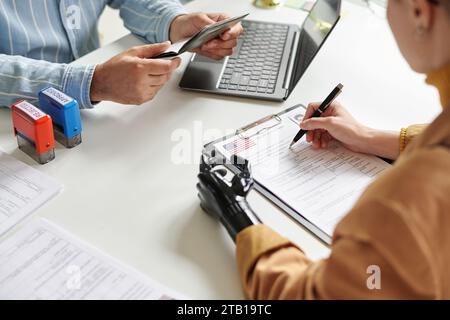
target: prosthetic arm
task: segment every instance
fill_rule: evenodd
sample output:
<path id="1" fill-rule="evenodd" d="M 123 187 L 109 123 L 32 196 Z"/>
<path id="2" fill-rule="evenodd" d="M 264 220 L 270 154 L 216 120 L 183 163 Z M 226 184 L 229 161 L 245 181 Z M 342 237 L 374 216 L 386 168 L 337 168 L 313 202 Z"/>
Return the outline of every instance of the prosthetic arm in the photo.
<path id="1" fill-rule="evenodd" d="M 233 156 L 231 161 L 238 169 L 235 173 L 222 164 L 215 162 L 214 158 L 208 159 L 204 156 L 201 157 L 200 172 L 198 176 L 199 181 L 197 187 L 202 209 L 210 215 L 220 220 L 234 241 L 236 241 L 237 234 L 244 229 L 250 226 L 261 222 L 250 207 L 246 198 L 253 186 L 253 182 L 248 161 L 237 156 Z"/>

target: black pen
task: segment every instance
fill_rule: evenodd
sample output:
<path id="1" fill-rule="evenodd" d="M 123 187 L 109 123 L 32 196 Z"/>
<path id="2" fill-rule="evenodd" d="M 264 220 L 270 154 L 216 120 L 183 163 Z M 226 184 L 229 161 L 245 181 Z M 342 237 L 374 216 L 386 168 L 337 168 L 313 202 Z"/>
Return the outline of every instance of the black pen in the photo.
<path id="1" fill-rule="evenodd" d="M 311 118 L 316 117 L 320 117 L 327 109 L 332 103 L 339 95 L 342 92 L 343 86 L 340 82 L 334 89 L 327 97 L 322 103 L 316 111 L 312 114 Z M 289 147 L 290 148 L 303 137 L 304 134 L 308 132 L 305 130 L 301 129 L 296 135 L 291 143 Z"/>

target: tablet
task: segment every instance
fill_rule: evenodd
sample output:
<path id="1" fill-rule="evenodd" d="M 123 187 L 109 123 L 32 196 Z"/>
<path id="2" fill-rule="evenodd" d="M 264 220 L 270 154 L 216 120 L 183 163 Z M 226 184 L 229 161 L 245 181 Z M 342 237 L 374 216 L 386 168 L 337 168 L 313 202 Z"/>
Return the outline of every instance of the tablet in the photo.
<path id="1" fill-rule="evenodd" d="M 178 52 L 171 51 L 160 54 L 149 59 L 172 59 L 178 56 L 183 53 L 199 47 L 211 40 L 219 36 L 223 33 L 237 24 L 250 14 L 247 13 L 243 15 L 231 18 L 226 19 L 213 24 L 207 26 L 191 38 L 182 46 Z"/>

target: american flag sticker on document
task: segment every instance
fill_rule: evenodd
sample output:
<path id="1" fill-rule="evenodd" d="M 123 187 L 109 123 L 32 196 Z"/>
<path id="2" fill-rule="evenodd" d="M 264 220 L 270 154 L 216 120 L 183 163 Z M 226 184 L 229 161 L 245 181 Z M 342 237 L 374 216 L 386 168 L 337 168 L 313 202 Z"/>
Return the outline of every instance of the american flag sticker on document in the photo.
<path id="1" fill-rule="evenodd" d="M 247 150 L 257 144 L 254 141 L 249 138 L 240 138 L 224 145 L 224 149 L 234 155 L 238 154 L 243 151 Z"/>

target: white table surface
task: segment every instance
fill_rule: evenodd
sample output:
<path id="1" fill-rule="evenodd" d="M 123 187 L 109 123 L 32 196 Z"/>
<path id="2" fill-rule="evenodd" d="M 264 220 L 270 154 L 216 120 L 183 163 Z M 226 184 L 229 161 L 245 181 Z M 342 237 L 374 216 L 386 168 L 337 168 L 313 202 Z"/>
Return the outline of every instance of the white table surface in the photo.
<path id="1" fill-rule="evenodd" d="M 106 252 L 132 266 L 156 280 L 193 298 L 242 298 L 234 254 L 234 245 L 219 223 L 207 216 L 200 210 L 195 187 L 199 156 L 203 144 L 216 136 L 226 134 L 245 124 L 300 102 L 306 103 L 323 99 L 338 82 L 345 83 L 345 90 L 340 99 L 355 116 L 367 124 L 382 128 L 397 129 L 408 124 L 428 122 L 440 111 L 436 90 L 424 85 L 423 77 L 412 72 L 402 58 L 384 19 L 372 14 L 365 8 L 346 2 L 343 8 L 343 18 L 289 99 L 285 103 L 266 102 L 181 91 L 177 85 L 190 55 L 184 55 L 182 66 L 153 102 L 133 107 L 106 102 L 99 105 L 93 110 L 82 110 L 84 129 L 82 146 L 67 151 L 58 146 L 56 161 L 40 167 L 18 149 L 12 131 L 9 109 L 0 110 L 0 147 L 9 154 L 61 181 L 65 187 L 64 192 L 39 210 L 34 217 L 45 217 Z M 326 257 L 329 251 L 323 244 L 259 195 L 253 192 L 249 201 L 265 222 L 298 244 L 314 259 Z M 250 0 L 231 0 L 223 1 L 197 0 L 187 6 L 190 11 L 223 11 L 233 15 L 251 11 L 251 19 L 301 23 L 306 13 L 286 8 L 267 10 L 253 8 Z M 99 63 L 141 41 L 130 35 L 81 59 L 77 62 Z M 172 155 L 179 134 L 188 134 L 192 142 L 186 151 L 187 163 L 176 163 Z"/>

